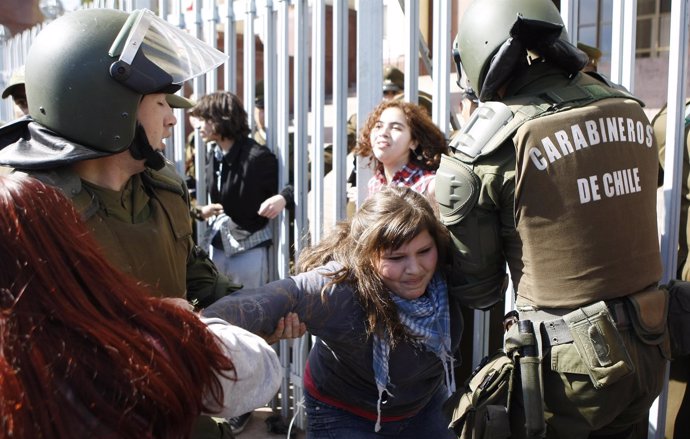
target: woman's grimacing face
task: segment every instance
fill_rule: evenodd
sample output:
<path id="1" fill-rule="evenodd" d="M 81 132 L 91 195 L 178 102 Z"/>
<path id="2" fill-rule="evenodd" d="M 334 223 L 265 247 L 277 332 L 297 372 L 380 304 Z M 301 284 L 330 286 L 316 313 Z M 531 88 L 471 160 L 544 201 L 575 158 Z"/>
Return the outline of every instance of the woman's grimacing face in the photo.
<path id="1" fill-rule="evenodd" d="M 410 300 L 418 298 L 424 294 L 429 283 L 437 268 L 438 250 L 435 242 L 428 230 L 424 230 L 412 239 L 404 244 L 399 248 L 394 250 L 390 249 L 384 251 L 375 262 L 375 267 L 385 286 L 398 296 L 405 299 Z"/>

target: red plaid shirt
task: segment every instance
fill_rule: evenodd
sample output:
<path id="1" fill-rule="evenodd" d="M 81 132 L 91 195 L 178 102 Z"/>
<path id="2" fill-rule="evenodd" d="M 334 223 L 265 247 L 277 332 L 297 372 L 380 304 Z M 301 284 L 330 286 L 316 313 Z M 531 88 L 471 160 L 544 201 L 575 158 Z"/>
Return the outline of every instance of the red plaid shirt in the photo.
<path id="1" fill-rule="evenodd" d="M 368 181 L 368 194 L 371 195 L 379 191 L 386 186 L 408 187 L 422 194 L 427 195 L 428 186 L 435 177 L 435 171 L 431 170 L 425 170 L 412 162 L 408 162 L 403 168 L 394 175 L 392 181 L 388 182 L 384 173 L 378 170 L 376 171 L 374 176 Z"/>

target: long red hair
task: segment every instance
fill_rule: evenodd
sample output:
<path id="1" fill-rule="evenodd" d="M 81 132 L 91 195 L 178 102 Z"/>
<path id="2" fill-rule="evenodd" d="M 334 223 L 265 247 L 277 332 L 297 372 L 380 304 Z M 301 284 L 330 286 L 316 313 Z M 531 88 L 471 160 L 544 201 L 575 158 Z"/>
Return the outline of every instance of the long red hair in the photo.
<path id="1" fill-rule="evenodd" d="M 150 297 L 145 287 L 109 265 L 68 199 L 55 189 L 27 176 L 0 176 L 0 415 L 3 437 L 64 438 L 68 437 L 167 438 L 188 438 L 195 418 L 211 404 L 220 405 L 223 395 L 216 373 L 236 378 L 231 360 L 223 354 L 215 338 L 195 315 L 169 302 Z"/>

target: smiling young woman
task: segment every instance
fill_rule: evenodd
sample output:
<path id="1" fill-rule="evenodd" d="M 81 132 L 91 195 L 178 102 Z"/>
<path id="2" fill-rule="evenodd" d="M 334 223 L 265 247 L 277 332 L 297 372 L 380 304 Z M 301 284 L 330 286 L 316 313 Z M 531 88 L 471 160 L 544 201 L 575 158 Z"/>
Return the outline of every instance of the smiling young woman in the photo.
<path id="1" fill-rule="evenodd" d="M 434 182 L 435 175 L 440 163 L 441 155 L 448 152 L 447 142 L 444 135 L 434 123 L 424 107 L 400 100 L 383 101 L 369 115 L 360 134 L 355 153 L 373 160 L 375 172 L 368 184 L 369 195 L 379 191 L 386 186 L 405 186 L 428 196 L 433 202 Z"/>

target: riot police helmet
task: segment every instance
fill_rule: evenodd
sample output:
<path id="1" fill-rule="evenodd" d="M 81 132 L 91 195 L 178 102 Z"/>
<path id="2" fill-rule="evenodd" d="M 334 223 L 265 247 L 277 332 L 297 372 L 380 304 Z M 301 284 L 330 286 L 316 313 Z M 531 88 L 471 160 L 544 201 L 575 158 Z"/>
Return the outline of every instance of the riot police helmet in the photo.
<path id="1" fill-rule="evenodd" d="M 562 63 L 567 70 L 578 70 L 586 63 L 585 55 L 568 42 L 568 36 L 558 9 L 551 0 L 474 0 L 465 11 L 460 22 L 454 50 L 454 60 L 466 76 L 467 84 L 484 100 L 491 98 L 497 85 L 495 80 L 488 84 L 486 80 L 492 68 L 504 70 L 490 79 L 506 80 L 515 64 L 510 64 L 531 49 L 543 56 L 546 52 L 553 57 L 557 63 Z M 491 89 L 484 90 L 489 84 Z"/>
<path id="2" fill-rule="evenodd" d="M 26 84 L 30 115 L 34 120 L 53 132 L 94 152 L 95 157 L 123 152 L 132 144 L 137 128 L 137 107 L 143 95 L 155 93 L 174 93 L 185 81 L 216 67 L 227 58 L 223 53 L 169 24 L 145 8 L 130 13 L 109 9 L 86 9 L 68 13 L 49 24 L 38 34 L 29 51 L 26 62 Z"/>

